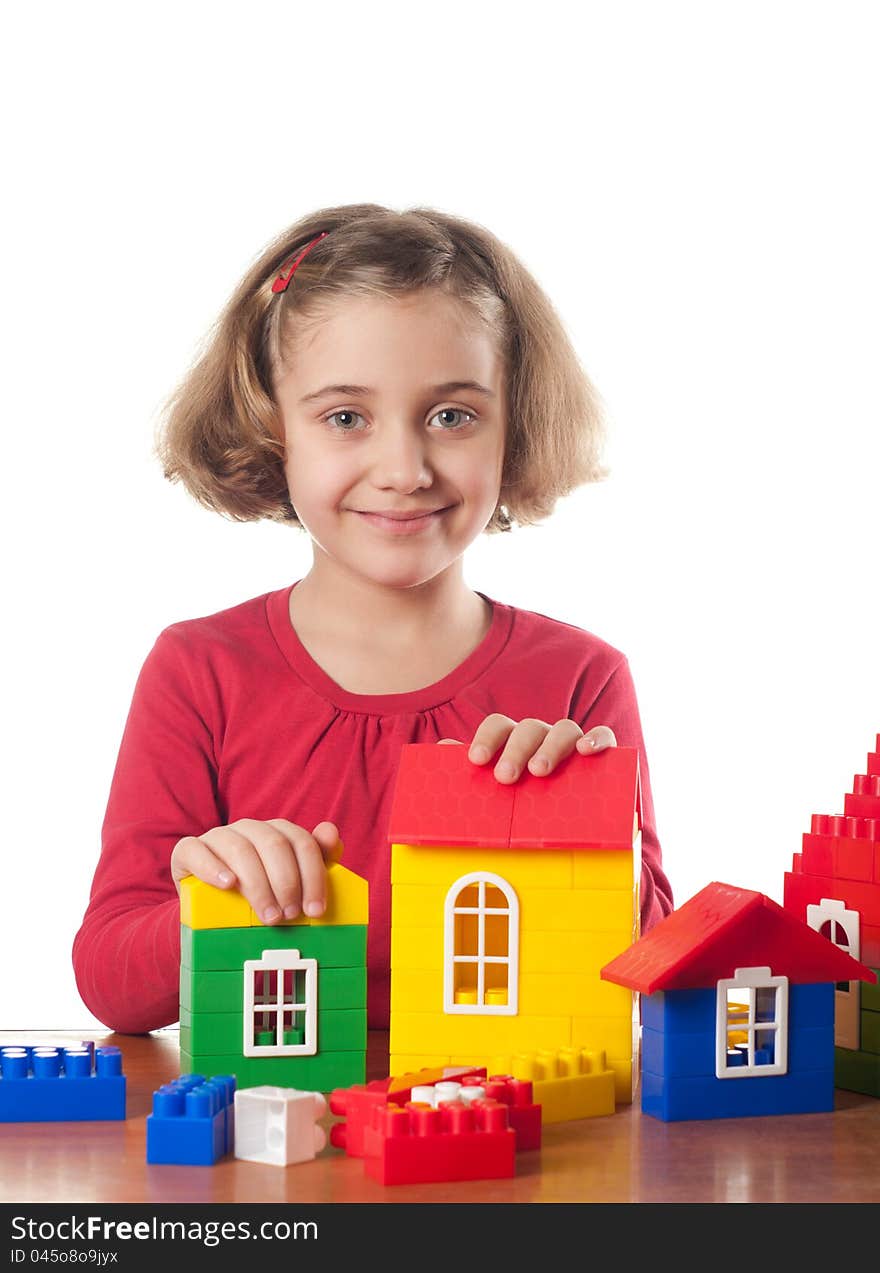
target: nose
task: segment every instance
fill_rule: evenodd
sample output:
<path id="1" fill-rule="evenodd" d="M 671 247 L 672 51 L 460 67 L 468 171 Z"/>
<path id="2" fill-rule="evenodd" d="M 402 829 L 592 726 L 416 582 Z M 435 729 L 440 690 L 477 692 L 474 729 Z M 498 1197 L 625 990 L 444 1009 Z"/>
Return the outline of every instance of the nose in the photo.
<path id="1" fill-rule="evenodd" d="M 385 419 L 377 429 L 373 442 L 371 457 L 371 477 L 377 488 L 398 490 L 405 493 L 429 487 L 433 481 L 433 472 L 428 453 L 428 440 L 423 434 L 424 424 L 415 425 L 408 417 Z"/>

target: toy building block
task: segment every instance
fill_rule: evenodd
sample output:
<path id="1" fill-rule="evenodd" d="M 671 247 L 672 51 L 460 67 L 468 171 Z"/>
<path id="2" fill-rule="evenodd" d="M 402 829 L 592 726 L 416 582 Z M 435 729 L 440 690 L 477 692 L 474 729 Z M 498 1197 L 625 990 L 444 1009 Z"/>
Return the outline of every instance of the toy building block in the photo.
<path id="1" fill-rule="evenodd" d="M 271 1086 L 261 1086 L 235 1092 L 235 1127 L 234 1154 L 237 1159 L 273 1165 L 284 1166 L 312 1160 L 326 1145 L 326 1135 L 315 1121 L 327 1112 L 327 1103 L 321 1094 Z"/>
<path id="2" fill-rule="evenodd" d="M 0 1049 L 0 1122 L 35 1122 L 124 1120 L 126 1115 L 126 1079 L 122 1072 L 122 1053 L 118 1047 L 81 1047 L 6 1046 Z"/>
<path id="3" fill-rule="evenodd" d="M 834 1025 L 834 983 L 874 979 L 873 972 L 788 911 L 760 893 L 714 881 L 657 924 L 648 934 L 605 967 L 601 974 L 642 994 L 642 1112 L 667 1121 L 813 1112 L 833 1109 Z"/>
<path id="4" fill-rule="evenodd" d="M 541 1148 L 541 1107 L 533 1102 L 532 1084 L 504 1074 L 490 1077 L 466 1077 L 461 1081 L 440 1081 L 432 1085 L 413 1087 L 411 1097 L 412 1103 L 424 1103 L 436 1109 L 448 1103 L 457 1101 L 469 1105 L 477 1101 L 495 1100 L 507 1106 L 508 1122 L 515 1132 L 517 1152 Z"/>
<path id="5" fill-rule="evenodd" d="M 207 1079 L 198 1074 L 187 1074 L 154 1092 L 152 1113 L 146 1118 L 146 1162 L 152 1164 L 212 1165 L 232 1151 L 235 1136 L 234 1099 L 236 1080 L 230 1074 Z"/>
<path id="6" fill-rule="evenodd" d="M 608 1115 L 615 1113 L 616 1091 L 616 1072 L 606 1065 L 605 1052 L 569 1048 L 555 1051 L 549 1050 L 494 1058 L 490 1069 L 511 1075 L 520 1081 L 531 1083 L 534 1097 L 542 1112 L 542 1121 L 546 1124 Z"/>
<path id="7" fill-rule="evenodd" d="M 365 1173 L 385 1185 L 472 1180 L 512 1177 L 515 1172 L 516 1134 L 508 1124 L 507 1106 L 496 1101 L 478 1100 L 469 1105 L 462 1102 L 446 1103 L 435 1109 L 426 1104 L 410 1103 L 405 1106 L 384 1105 L 375 1111 L 374 1124 L 364 1130 Z"/>
<path id="8" fill-rule="evenodd" d="M 417 1086 L 425 1090 L 444 1082 L 462 1082 L 467 1079 L 485 1080 L 486 1068 L 442 1066 L 422 1069 L 415 1072 L 336 1089 L 329 1095 L 329 1110 L 343 1119 L 330 1127 L 330 1144 L 344 1150 L 348 1156 L 364 1157 L 364 1130 L 371 1124 L 375 1109 L 389 1103 L 403 1105 L 415 1098 L 411 1095 Z"/>

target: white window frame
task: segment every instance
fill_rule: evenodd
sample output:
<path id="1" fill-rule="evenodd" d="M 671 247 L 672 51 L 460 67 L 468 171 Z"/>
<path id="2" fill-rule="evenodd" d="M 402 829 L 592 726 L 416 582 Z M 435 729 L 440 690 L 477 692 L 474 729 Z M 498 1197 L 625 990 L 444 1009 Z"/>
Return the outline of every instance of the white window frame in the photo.
<path id="1" fill-rule="evenodd" d="M 834 1039 L 835 1045 L 850 1050 L 858 1050 L 860 1045 L 861 984 L 858 979 L 834 982 L 835 1010 Z M 855 910 L 848 910 L 841 899 L 821 898 L 819 904 L 808 904 L 806 908 L 806 923 L 819 933 L 826 922 L 839 925 L 844 932 L 848 943 L 845 948 L 831 938 L 833 945 L 856 959 L 860 960 L 860 913 Z"/>
<path id="2" fill-rule="evenodd" d="M 860 915 L 858 911 L 848 910 L 842 900 L 822 898 L 819 904 L 808 904 L 806 908 L 806 923 L 818 933 L 826 921 L 836 922 L 845 931 L 849 946 L 843 948 L 839 943 L 831 942 L 857 960 L 860 960 Z"/>
<path id="3" fill-rule="evenodd" d="M 716 1078 L 770 1077 L 787 1073 L 788 1029 L 788 978 L 784 976 L 773 976 L 769 967 L 736 968 L 733 978 L 720 979 L 716 985 Z M 738 1027 L 747 1032 L 747 1062 L 743 1065 L 728 1065 L 728 990 L 743 991 L 748 1003 L 748 1020 Z M 773 1064 L 755 1064 L 755 1032 L 768 1030 L 775 1031 L 774 1060 Z M 758 989 L 774 989 L 775 1012 L 773 1021 L 755 1021 L 756 993 Z"/>
<path id="4" fill-rule="evenodd" d="M 457 1015 L 504 1016 L 518 1015 L 519 904 L 517 895 L 509 883 L 494 873 L 472 872 L 461 877 L 453 883 L 446 896 L 444 910 L 444 1013 Z M 485 955 L 485 917 L 491 915 L 506 915 L 508 922 L 507 957 Z M 485 992 L 485 969 L 488 964 L 507 965 L 507 1003 L 503 1005 L 488 1005 L 482 1002 Z M 477 915 L 478 946 L 477 955 L 462 955 L 455 952 L 455 919 L 457 915 Z M 477 964 L 477 1001 L 475 1005 L 455 1003 L 455 967 L 462 963 Z M 485 906 L 486 886 L 497 888 L 504 896 L 508 906 L 493 908 Z M 476 907 L 457 906 L 456 902 L 461 893 L 473 885 L 478 885 L 478 903 Z"/>
<path id="5" fill-rule="evenodd" d="M 243 1055 L 251 1058 L 317 1054 L 317 959 L 301 959 L 299 950 L 263 950 L 262 959 L 244 961 L 244 990 Z M 276 1014 L 276 1037 L 283 1040 L 283 1013 L 288 1012 L 305 1011 L 304 1043 L 300 1044 L 257 1045 L 254 1041 L 254 1015 L 256 1011 Z M 254 989 L 255 973 L 276 973 L 276 1001 L 274 1005 L 255 1002 Z M 287 970 L 293 972 L 293 987 L 297 986 L 295 972 L 305 971 L 305 1002 L 284 1002 L 284 974 Z"/>

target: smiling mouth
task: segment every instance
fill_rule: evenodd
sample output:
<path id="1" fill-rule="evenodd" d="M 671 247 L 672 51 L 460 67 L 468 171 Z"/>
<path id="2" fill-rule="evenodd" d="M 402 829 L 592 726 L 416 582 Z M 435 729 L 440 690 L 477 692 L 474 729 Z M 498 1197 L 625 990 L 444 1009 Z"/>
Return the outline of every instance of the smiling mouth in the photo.
<path id="1" fill-rule="evenodd" d="M 388 535 L 400 537 L 417 534 L 426 530 L 438 521 L 451 506 L 405 516 L 361 510 L 351 510 L 369 525 Z"/>
<path id="2" fill-rule="evenodd" d="M 377 517 L 387 521 L 392 521 L 403 523 L 424 519 L 446 511 L 448 506 L 435 509 L 408 513 L 397 513 L 378 510 L 351 510 L 363 516 Z"/>

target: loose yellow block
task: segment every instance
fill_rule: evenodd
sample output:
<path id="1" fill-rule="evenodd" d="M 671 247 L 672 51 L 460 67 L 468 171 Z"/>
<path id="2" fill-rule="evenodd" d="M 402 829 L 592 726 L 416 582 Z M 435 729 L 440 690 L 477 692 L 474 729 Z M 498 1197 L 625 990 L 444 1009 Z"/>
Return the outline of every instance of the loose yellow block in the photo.
<path id="1" fill-rule="evenodd" d="M 506 850 L 477 847 L 431 847 L 394 844 L 392 848 L 391 884 L 436 884 L 447 888 L 459 877 L 478 870 L 498 874 L 516 889 L 528 885 L 549 888 L 571 888 L 573 880 L 572 850 Z"/>
<path id="2" fill-rule="evenodd" d="M 567 1017 L 537 1017 L 398 1012 L 391 1017 L 390 1052 L 411 1054 L 452 1052 L 486 1056 L 500 1049 L 507 1051 L 533 1051 L 539 1044 L 559 1048 L 569 1046 L 571 1041 L 571 1019 Z"/>
<path id="3" fill-rule="evenodd" d="M 615 1077 L 615 1096 L 618 1104 L 629 1104 L 634 1100 L 638 1079 L 638 1058 L 619 1057 L 609 1054 L 607 1058 L 607 1064 L 614 1073 Z"/>
<path id="4" fill-rule="evenodd" d="M 492 1057 L 488 1073 L 506 1073 L 532 1082 L 534 1100 L 542 1106 L 542 1123 L 552 1123 L 615 1113 L 615 1071 L 607 1065 L 604 1051 L 592 1052 L 571 1048 L 556 1051 L 542 1050 L 535 1053 Z"/>

